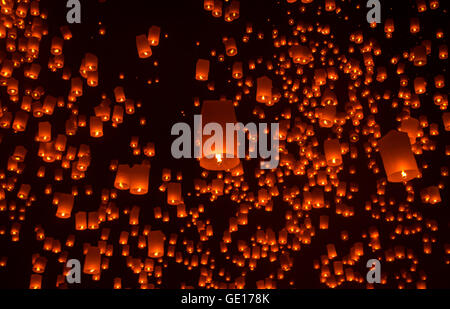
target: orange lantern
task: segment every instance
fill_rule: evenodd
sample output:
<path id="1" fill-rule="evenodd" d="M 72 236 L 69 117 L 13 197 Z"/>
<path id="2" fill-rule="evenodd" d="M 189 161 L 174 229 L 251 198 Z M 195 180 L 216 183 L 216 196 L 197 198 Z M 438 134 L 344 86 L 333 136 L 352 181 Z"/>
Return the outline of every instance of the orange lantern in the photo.
<path id="1" fill-rule="evenodd" d="M 324 150 L 327 163 L 328 166 L 338 166 L 342 164 L 342 158 L 341 149 L 338 139 L 333 139 L 335 140 L 326 140 L 324 143 Z"/>
<path id="2" fill-rule="evenodd" d="M 149 176 L 150 168 L 150 164 L 141 164 L 133 167 L 130 171 L 131 175 L 130 180 L 130 193 L 136 195 L 142 195 L 147 194 L 148 190 Z"/>
<path id="3" fill-rule="evenodd" d="M 412 151 L 408 136 L 406 133 L 405 133 L 392 130 L 380 140 L 380 152 L 386 173 L 388 181 L 393 182 L 401 182 L 408 181 L 417 177 L 420 175 L 414 155 Z"/>
<path id="4" fill-rule="evenodd" d="M 194 142 L 198 144 L 201 141 L 202 149 L 202 156 L 200 159 L 200 166 L 208 170 L 226 170 L 234 168 L 239 164 L 240 160 L 237 156 L 237 136 L 236 131 L 233 131 L 233 136 L 227 136 L 226 131 L 227 124 L 236 124 L 236 117 L 232 101 L 226 100 L 221 100 L 217 101 L 204 101 L 202 108 L 202 117 L 203 125 L 214 123 L 218 124 L 222 130 L 222 136 L 219 136 L 219 143 L 214 143 L 209 146 L 211 147 L 204 147 L 211 142 L 212 137 L 209 135 L 201 134 L 202 140 Z M 230 146 L 232 140 L 233 147 Z"/>
<path id="5" fill-rule="evenodd" d="M 165 236 L 162 231 L 151 231 L 148 236 L 148 256 L 154 258 L 159 258 L 163 256 L 164 254 L 164 245 L 166 237 Z"/>
<path id="6" fill-rule="evenodd" d="M 88 274 L 94 275 L 98 275 L 100 274 L 100 270 L 101 258 L 100 249 L 97 247 L 88 246 L 90 247 L 87 250 L 86 256 L 84 262 L 83 273 Z"/>
<path id="7" fill-rule="evenodd" d="M 149 42 L 151 46 L 157 46 L 159 45 L 160 35 L 160 27 L 156 26 L 151 26 L 148 33 L 148 42 Z"/>
<path id="8" fill-rule="evenodd" d="M 203 81 L 207 81 L 208 79 L 209 70 L 210 64 L 209 60 L 201 59 L 200 58 L 197 62 L 196 67 L 196 80 Z"/>
<path id="9" fill-rule="evenodd" d="M 138 35 L 136 38 L 136 44 L 139 57 L 140 58 L 145 59 L 143 58 L 148 58 L 152 55 L 152 51 L 150 46 L 149 41 L 146 35 Z"/>

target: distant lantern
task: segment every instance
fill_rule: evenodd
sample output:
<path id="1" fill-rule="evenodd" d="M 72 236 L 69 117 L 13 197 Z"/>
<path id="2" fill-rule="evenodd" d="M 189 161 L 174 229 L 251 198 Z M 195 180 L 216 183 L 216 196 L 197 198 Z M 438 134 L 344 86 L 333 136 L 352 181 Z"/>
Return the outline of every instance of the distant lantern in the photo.
<path id="1" fill-rule="evenodd" d="M 198 59 L 196 66 L 196 80 L 203 81 L 207 81 L 208 79 L 210 65 L 210 61 L 208 60 L 202 59 Z"/>
<path id="2" fill-rule="evenodd" d="M 323 108 L 319 109 L 318 113 L 319 123 L 320 127 L 329 128 L 333 127 L 334 123 L 336 119 L 336 107 L 332 105 L 328 105 Z"/>
<path id="3" fill-rule="evenodd" d="M 445 112 L 444 114 L 443 112 L 442 118 L 445 130 L 446 131 L 450 131 L 450 112 Z"/>
<path id="4" fill-rule="evenodd" d="M 165 236 L 162 231 L 151 231 L 148 236 L 148 256 L 154 258 L 159 258 L 163 256 L 164 254 L 164 245 L 166 237 Z"/>
<path id="5" fill-rule="evenodd" d="M 270 103 L 272 100 L 272 80 L 265 76 L 263 76 L 257 79 L 257 86 L 256 101 L 262 103 Z"/>
<path id="6" fill-rule="evenodd" d="M 148 37 L 148 41 L 151 46 L 157 46 L 159 45 L 160 35 L 160 27 L 156 26 L 152 26 L 149 28 Z"/>
<path id="7" fill-rule="evenodd" d="M 48 122 L 40 122 L 38 126 L 38 132 L 37 141 L 42 142 L 47 142 L 51 140 L 51 124 Z"/>
<path id="8" fill-rule="evenodd" d="M 416 66 L 423 66 L 427 64 L 427 58 L 426 47 L 422 45 L 419 45 L 414 48 L 412 53 L 413 55 L 413 59 L 415 67 Z"/>
<path id="9" fill-rule="evenodd" d="M 91 137 L 93 137 L 98 138 L 103 136 L 103 125 L 102 120 L 100 117 L 92 116 L 90 118 L 90 133 Z"/>
<path id="10" fill-rule="evenodd" d="M 42 277 L 42 275 L 38 274 L 32 274 L 30 280 L 29 290 L 30 289 L 41 289 Z"/>
<path id="11" fill-rule="evenodd" d="M 152 55 L 152 51 L 147 37 L 146 35 L 138 35 L 136 38 L 136 44 L 139 57 L 140 58 L 148 58 Z"/>
<path id="12" fill-rule="evenodd" d="M 130 183 L 130 193 L 136 195 L 142 195 L 147 194 L 149 181 L 150 164 L 141 164 L 133 167 L 130 172 L 131 172 Z"/>
<path id="13" fill-rule="evenodd" d="M 328 166 L 338 166 L 342 164 L 342 157 L 340 144 L 338 140 L 336 139 L 332 139 L 334 140 L 326 140 L 324 143 L 324 149 L 326 160 Z"/>
<path id="14" fill-rule="evenodd" d="M 380 140 L 380 152 L 386 173 L 388 181 L 393 182 L 401 182 L 410 180 L 416 178 L 420 175 L 414 155 L 412 151 L 409 139 L 407 133 L 405 133 L 392 130 Z"/>
<path id="15" fill-rule="evenodd" d="M 56 217 L 64 219 L 66 218 L 70 218 L 74 202 L 74 198 L 72 194 L 60 194 L 59 199 L 58 206 L 56 214 Z"/>
<path id="16" fill-rule="evenodd" d="M 240 160 L 237 156 L 238 144 L 236 131 L 229 137 L 226 131 L 227 124 L 236 124 L 237 122 L 233 103 L 229 100 L 215 100 L 213 101 L 203 101 L 202 112 L 201 111 L 202 116 L 203 126 L 214 123 L 218 124 L 222 131 L 222 136 L 219 136 L 218 132 L 214 132 L 214 136 L 210 135 L 204 135 L 202 131 L 198 135 L 202 137 L 201 141 L 197 140 L 195 142 L 196 144 L 201 143 L 202 149 L 202 156 L 200 159 L 200 166 L 208 170 L 228 170 L 234 168 L 239 164 Z M 215 139 L 213 144 L 210 139 Z"/>
<path id="17" fill-rule="evenodd" d="M 418 77 L 414 79 L 414 85 L 415 93 L 418 94 L 422 94 L 426 92 L 426 89 L 427 83 L 424 77 Z"/>
<path id="18" fill-rule="evenodd" d="M 80 211 L 75 214 L 75 229 L 78 230 L 86 230 L 87 228 L 87 213 L 85 212 Z"/>
<path id="19" fill-rule="evenodd" d="M 86 256 L 84 262 L 83 273 L 88 274 L 95 275 L 99 275 L 100 273 L 101 256 L 99 248 L 90 246 L 87 250 Z"/>
<path id="20" fill-rule="evenodd" d="M 229 56 L 235 56 L 237 53 L 237 49 L 236 42 L 234 38 L 229 38 L 224 41 L 226 53 Z"/>
<path id="21" fill-rule="evenodd" d="M 167 203 L 170 205 L 178 205 L 182 203 L 182 198 L 181 183 L 168 183 L 167 186 Z"/>
<path id="22" fill-rule="evenodd" d="M 243 66 L 242 62 L 236 62 L 233 64 L 232 71 L 232 77 L 235 79 L 241 79 L 243 76 Z"/>
<path id="23" fill-rule="evenodd" d="M 207 11 L 212 11 L 214 7 L 214 0 L 204 0 L 204 9 Z"/>
<path id="24" fill-rule="evenodd" d="M 128 165 L 124 164 L 120 164 L 118 167 L 115 180 L 114 185 L 115 188 L 121 190 L 127 190 L 130 188 L 131 174 L 131 169 Z"/>
<path id="25" fill-rule="evenodd" d="M 291 58 L 292 58 L 294 63 L 305 65 L 314 60 L 311 50 L 308 47 L 299 45 L 295 45 L 289 50 L 289 54 Z"/>

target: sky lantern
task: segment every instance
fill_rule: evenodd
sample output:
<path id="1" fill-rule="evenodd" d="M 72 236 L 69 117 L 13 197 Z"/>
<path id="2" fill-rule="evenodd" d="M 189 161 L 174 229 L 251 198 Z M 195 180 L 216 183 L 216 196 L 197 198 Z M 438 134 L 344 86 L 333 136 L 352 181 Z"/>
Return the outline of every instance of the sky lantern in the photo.
<path id="1" fill-rule="evenodd" d="M 78 230 L 86 230 L 87 228 L 87 213 L 82 211 L 75 213 L 75 229 Z"/>
<path id="2" fill-rule="evenodd" d="M 90 119 L 90 133 L 91 137 L 98 138 L 103 136 L 103 124 L 101 118 L 95 116 L 91 116 Z"/>
<path id="3" fill-rule="evenodd" d="M 450 112 L 444 112 L 442 116 L 442 120 L 444 125 L 445 131 L 450 131 Z"/>
<path id="4" fill-rule="evenodd" d="M 342 164 L 342 160 L 341 147 L 338 140 L 336 139 L 332 139 L 334 140 L 325 140 L 324 143 L 324 150 L 327 163 L 328 166 L 338 166 Z"/>
<path id="5" fill-rule="evenodd" d="M 392 130 L 380 140 L 380 152 L 388 181 L 393 182 L 405 182 L 416 178 L 420 175 L 414 155 L 412 152 L 408 136 L 406 133 L 405 133 Z"/>
<path id="6" fill-rule="evenodd" d="M 130 178 L 130 193 L 136 195 L 142 195 L 147 194 L 148 190 L 149 178 L 150 168 L 150 164 L 146 164 L 144 163 L 145 164 L 136 165 L 131 168 L 130 173 L 131 173 Z"/>
<path id="7" fill-rule="evenodd" d="M 60 194 L 59 197 L 59 202 L 57 206 L 56 217 L 64 219 L 66 218 L 70 218 L 71 216 L 72 209 L 74 204 L 74 196 L 71 194 Z"/>
<path id="8" fill-rule="evenodd" d="M 98 275 L 100 274 L 100 270 L 101 258 L 100 249 L 97 247 L 89 246 L 89 247 L 86 254 L 83 267 L 83 273 L 93 275 Z"/>
<path id="9" fill-rule="evenodd" d="M 152 52 L 149 41 L 146 35 L 140 35 L 136 36 L 136 42 L 137 50 L 139 58 L 146 59 L 144 58 L 149 58 L 152 54 Z"/>
<path id="10" fill-rule="evenodd" d="M 237 49 L 236 42 L 234 38 L 228 38 L 224 40 L 225 47 L 226 53 L 229 56 L 233 56 L 237 55 Z"/>
<path id="11" fill-rule="evenodd" d="M 42 279 L 42 275 L 38 274 L 32 274 L 30 280 L 29 289 L 41 289 Z"/>
<path id="12" fill-rule="evenodd" d="M 123 190 L 127 190 L 130 188 L 131 178 L 132 174 L 131 169 L 128 164 L 120 164 L 118 167 L 115 180 L 114 182 L 114 186 L 116 189 Z"/>
<path id="13" fill-rule="evenodd" d="M 168 183 L 167 186 L 167 203 L 170 205 L 177 205 L 181 203 L 182 201 L 181 183 Z"/>
<path id="14" fill-rule="evenodd" d="M 309 63 L 314 60 L 311 50 L 308 47 L 300 45 L 295 45 L 290 48 L 289 53 L 290 57 L 292 58 L 294 63 L 305 65 Z"/>
<path id="15" fill-rule="evenodd" d="M 149 42 L 151 46 L 157 46 L 159 45 L 160 37 L 160 31 L 161 31 L 160 27 L 156 26 L 152 26 L 149 28 L 148 37 L 148 42 Z"/>
<path id="16" fill-rule="evenodd" d="M 237 122 L 233 104 L 232 101 L 226 100 L 219 100 L 215 101 L 203 101 L 202 110 L 201 112 L 203 125 L 204 128 L 207 124 L 215 123 L 219 125 L 222 132 L 222 137 L 214 131 L 214 135 L 207 135 L 203 129 L 201 144 L 202 146 L 202 156 L 200 159 L 200 166 L 208 170 L 226 170 L 234 168 L 239 164 L 240 160 L 237 156 L 237 135 L 234 130 L 233 135 L 228 136 L 226 128 L 226 124 L 236 124 Z M 233 147 L 231 147 L 231 142 L 232 141 Z M 194 141 L 197 143 L 201 141 Z"/>
<path id="17" fill-rule="evenodd" d="M 207 81 L 208 79 L 209 70 L 210 64 L 209 60 L 202 59 L 198 59 L 196 66 L 196 80 L 203 81 Z"/>
<path id="18" fill-rule="evenodd" d="M 166 238 L 163 232 L 158 230 L 159 231 L 151 231 L 148 236 L 148 256 L 152 258 L 159 258 L 163 256 L 164 256 L 164 252 L 165 240 Z"/>
<path id="19" fill-rule="evenodd" d="M 263 76 L 257 79 L 257 86 L 256 101 L 262 103 L 269 104 L 272 100 L 272 80 L 266 76 Z"/>

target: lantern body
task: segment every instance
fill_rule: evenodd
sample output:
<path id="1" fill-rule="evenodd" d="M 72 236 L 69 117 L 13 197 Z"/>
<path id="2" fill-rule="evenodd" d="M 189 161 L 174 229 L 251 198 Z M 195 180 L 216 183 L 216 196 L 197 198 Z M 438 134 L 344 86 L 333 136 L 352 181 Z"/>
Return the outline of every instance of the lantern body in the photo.
<path id="1" fill-rule="evenodd" d="M 207 81 L 208 79 L 209 70 L 210 64 L 209 60 L 201 59 L 200 58 L 197 62 L 196 67 L 196 80 L 203 81 Z"/>
<path id="2" fill-rule="evenodd" d="M 121 190 L 127 190 L 130 188 L 131 174 L 131 169 L 128 165 L 124 164 L 120 164 L 117 171 L 115 180 L 114 185 L 115 188 Z"/>
<path id="3" fill-rule="evenodd" d="M 130 193 L 136 195 L 142 195 L 147 194 L 148 190 L 149 179 L 150 165 L 142 164 L 134 166 L 131 170 L 130 187 Z"/>
<path id="4" fill-rule="evenodd" d="M 442 118 L 445 130 L 446 131 L 450 131 L 450 112 L 445 112 L 444 114 L 443 112 Z"/>
<path id="5" fill-rule="evenodd" d="M 164 249 L 165 235 L 161 232 L 163 231 L 152 231 L 149 233 L 148 240 L 148 256 L 154 258 L 158 258 L 163 256 L 164 254 Z"/>
<path id="6" fill-rule="evenodd" d="M 85 261 L 83 269 L 83 273 L 87 274 L 96 275 L 100 274 L 100 266 L 101 260 L 100 249 L 97 247 L 89 247 L 86 254 Z"/>
<path id="7" fill-rule="evenodd" d="M 177 205 L 181 203 L 182 203 L 182 198 L 181 183 L 168 183 L 167 186 L 167 203 L 170 205 Z"/>
<path id="8" fill-rule="evenodd" d="M 263 76 L 257 79 L 257 88 L 256 101 L 262 103 L 267 103 L 271 102 L 272 98 L 272 80 L 265 76 Z"/>
<path id="9" fill-rule="evenodd" d="M 149 42 L 151 46 L 157 46 L 159 45 L 160 35 L 160 27 L 156 26 L 151 26 L 148 33 L 148 42 Z"/>
<path id="10" fill-rule="evenodd" d="M 327 163 L 328 166 L 338 166 L 342 164 L 342 158 L 341 149 L 338 139 L 333 139 L 335 140 L 326 140 L 324 143 L 324 150 Z"/>
<path id="11" fill-rule="evenodd" d="M 152 51 L 148 40 L 146 36 L 144 35 L 140 35 L 136 37 L 136 44 L 139 57 L 140 58 L 145 59 L 143 58 L 148 58 L 152 55 Z"/>
<path id="12" fill-rule="evenodd" d="M 408 136 L 406 133 L 405 133 L 392 130 L 380 140 L 380 152 L 388 181 L 393 182 L 399 182 L 408 181 L 417 177 L 420 175 L 415 158 L 413 154 Z"/>
<path id="13" fill-rule="evenodd" d="M 60 194 L 59 199 L 58 207 L 57 209 L 56 216 L 59 218 L 64 218 L 62 219 L 68 218 L 70 217 L 74 202 L 74 198 L 72 194 Z"/>
<path id="14" fill-rule="evenodd" d="M 222 141 L 222 145 L 215 144 L 210 147 L 204 147 L 209 138 L 212 138 L 212 135 L 207 135 L 201 134 L 202 140 L 200 141 L 194 141 L 197 143 L 201 142 L 202 148 L 202 156 L 200 159 L 200 166 L 208 170 L 226 170 L 234 168 L 239 164 L 240 160 L 237 156 L 238 143 L 236 131 L 235 131 L 227 137 L 226 124 L 236 124 L 236 117 L 233 104 L 230 100 L 222 100 L 218 101 L 204 101 L 202 108 L 202 115 L 203 127 L 210 123 L 217 123 L 222 129 L 222 136 L 218 138 Z M 221 132 L 213 132 L 216 134 Z M 230 147 L 232 143 L 234 147 Z"/>

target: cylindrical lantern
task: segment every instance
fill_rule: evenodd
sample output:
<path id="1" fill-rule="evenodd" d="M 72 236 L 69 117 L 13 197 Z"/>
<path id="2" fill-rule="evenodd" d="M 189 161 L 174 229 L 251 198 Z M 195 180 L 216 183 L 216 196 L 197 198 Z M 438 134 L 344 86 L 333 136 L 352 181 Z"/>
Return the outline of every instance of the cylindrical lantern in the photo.
<path id="1" fill-rule="evenodd" d="M 156 26 L 151 26 L 148 33 L 148 42 L 149 42 L 151 46 L 157 46 L 159 45 L 160 35 L 160 27 Z"/>
<path id="2" fill-rule="evenodd" d="M 139 57 L 140 58 L 145 59 L 143 58 L 148 58 L 152 55 L 152 51 L 150 46 L 149 41 L 146 35 L 138 35 L 136 38 L 136 44 Z"/>
<path id="3" fill-rule="evenodd" d="M 257 88 L 256 101 L 262 103 L 269 103 L 272 99 L 272 80 L 265 76 L 263 76 L 257 79 Z"/>
<path id="4" fill-rule="evenodd" d="M 148 236 L 148 256 L 154 258 L 158 258 L 163 256 L 164 254 L 164 245 L 166 237 L 165 236 L 162 231 L 151 231 Z"/>
<path id="5" fill-rule="evenodd" d="M 182 203 L 182 198 L 181 183 L 168 183 L 167 186 L 167 203 L 170 205 L 177 205 L 181 203 Z"/>
<path id="6" fill-rule="evenodd" d="M 203 81 L 207 81 L 208 79 L 209 70 L 210 64 L 209 60 L 202 59 L 198 59 L 196 66 L 196 80 Z"/>
<path id="7" fill-rule="evenodd" d="M 324 150 L 327 163 L 328 166 L 338 166 L 342 164 L 342 157 L 340 144 L 338 140 L 336 139 L 332 139 L 334 140 L 326 140 L 324 143 Z"/>
<path id="8" fill-rule="evenodd" d="M 114 185 L 115 188 L 121 190 L 127 190 L 130 188 L 131 176 L 131 169 L 128 165 L 124 164 L 120 164 L 118 167 L 115 180 Z"/>
<path id="9" fill-rule="evenodd" d="M 388 181 L 393 182 L 399 182 L 408 181 L 419 176 L 420 174 L 413 152 L 412 153 L 410 142 L 407 134 L 402 132 L 392 130 L 380 140 L 380 152 L 386 173 Z"/>
<path id="10" fill-rule="evenodd" d="M 205 135 L 204 132 L 197 132 L 197 136 L 202 136 L 202 141 L 196 140 L 195 143 L 197 144 L 201 143 L 202 147 L 202 156 L 200 160 L 200 166 L 208 170 L 226 170 L 234 168 L 239 164 L 240 160 L 237 156 L 238 143 L 236 130 L 228 137 L 226 131 L 227 123 L 233 125 L 237 123 L 234 107 L 232 101 L 226 100 L 220 100 L 218 101 L 204 101 L 202 108 L 202 117 L 203 127 L 209 124 L 215 123 L 219 125 L 222 132 L 215 132 L 214 130 L 214 135 Z M 233 147 L 230 146 L 232 142 Z M 218 135 L 222 133 L 222 136 Z"/>
<path id="11" fill-rule="evenodd" d="M 100 250 L 98 247 L 94 247 L 90 246 L 87 251 L 86 255 L 83 269 L 83 273 L 87 274 L 96 275 L 100 274 L 100 269 L 101 257 Z"/>
<path id="12" fill-rule="evenodd" d="M 131 173 L 130 182 L 130 193 L 136 195 L 142 195 L 147 194 L 148 190 L 149 179 L 150 165 L 148 164 L 142 164 L 132 167 L 130 173 Z"/>

